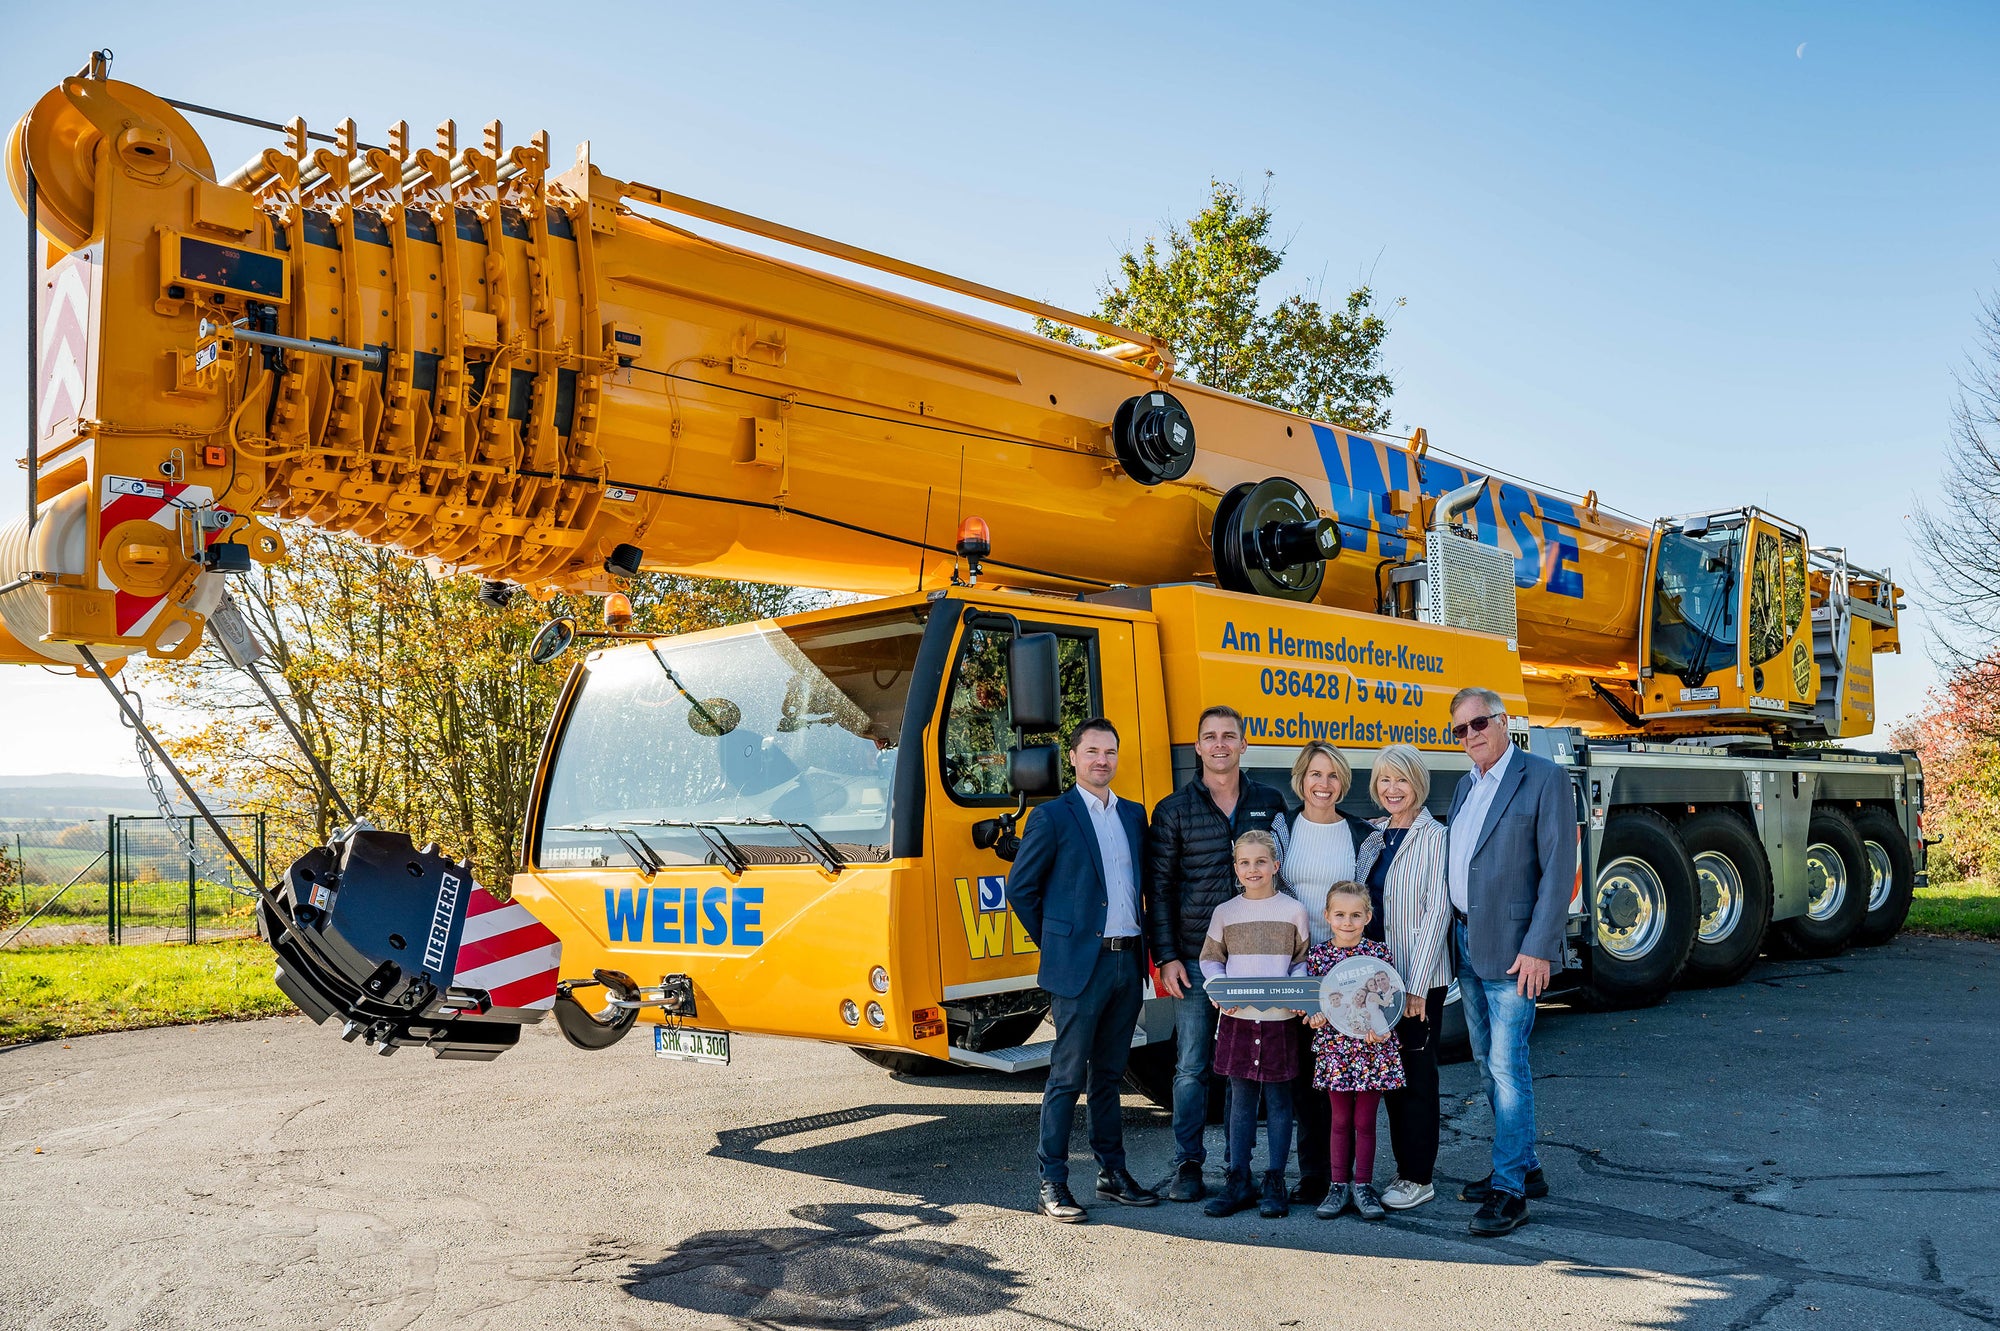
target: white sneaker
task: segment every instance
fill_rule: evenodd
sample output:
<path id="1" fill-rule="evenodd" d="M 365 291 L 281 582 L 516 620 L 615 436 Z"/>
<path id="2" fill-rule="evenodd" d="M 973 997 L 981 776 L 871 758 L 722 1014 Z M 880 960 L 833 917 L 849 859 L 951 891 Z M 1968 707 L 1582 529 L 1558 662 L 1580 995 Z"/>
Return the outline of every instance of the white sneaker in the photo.
<path id="1" fill-rule="evenodd" d="M 1431 1184 L 1422 1184 L 1410 1182 L 1399 1177 L 1380 1195 L 1381 1204 L 1392 1210 L 1405 1210 L 1414 1208 L 1435 1199 L 1435 1190 Z"/>

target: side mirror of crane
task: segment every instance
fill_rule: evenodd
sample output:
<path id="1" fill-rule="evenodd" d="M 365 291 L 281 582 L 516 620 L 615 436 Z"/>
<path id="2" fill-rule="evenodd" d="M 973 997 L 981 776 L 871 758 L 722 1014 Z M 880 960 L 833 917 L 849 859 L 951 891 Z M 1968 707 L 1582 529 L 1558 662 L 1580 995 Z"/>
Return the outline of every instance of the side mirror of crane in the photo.
<path id="1" fill-rule="evenodd" d="M 531 664 L 538 666 L 547 665 L 563 654 L 573 643 L 577 635 L 575 620 L 567 615 L 547 621 L 537 633 L 526 653 Z"/>
<path id="2" fill-rule="evenodd" d="M 1014 728 L 1026 732 L 1047 732 L 1061 726 L 1061 696 L 1058 642 L 1054 633 L 1031 633 L 1014 637 L 1009 644 L 1008 672 L 1009 698 Z"/>
<path id="3" fill-rule="evenodd" d="M 1008 778 L 1010 789 L 1017 794 L 1028 797 L 1052 796 L 1061 793 L 1061 765 L 1058 745 L 1048 744 L 1011 749 L 1008 754 Z"/>

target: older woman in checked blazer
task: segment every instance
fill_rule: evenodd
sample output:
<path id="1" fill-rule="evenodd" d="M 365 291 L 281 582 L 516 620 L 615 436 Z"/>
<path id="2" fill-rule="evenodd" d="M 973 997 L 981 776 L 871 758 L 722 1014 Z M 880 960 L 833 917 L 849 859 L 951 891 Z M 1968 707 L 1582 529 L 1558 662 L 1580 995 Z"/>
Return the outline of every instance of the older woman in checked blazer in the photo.
<path id="1" fill-rule="evenodd" d="M 1369 781 L 1373 798 L 1386 815 L 1356 853 L 1355 878 L 1369 887 L 1375 913 L 1366 933 L 1388 945 L 1408 995 L 1404 1017 L 1397 1027 L 1407 1086 L 1384 1095 L 1398 1177 L 1382 1194 L 1382 1205 L 1399 1210 L 1419 1206 L 1435 1197 L 1432 1180 L 1439 1143 L 1440 1120 L 1437 1045 L 1444 1001 L 1452 972 L 1449 938 L 1451 919 L 1447 880 L 1448 843 L 1445 828 L 1425 808 L 1431 782 L 1423 754 L 1410 745 L 1391 745 L 1377 755 Z"/>

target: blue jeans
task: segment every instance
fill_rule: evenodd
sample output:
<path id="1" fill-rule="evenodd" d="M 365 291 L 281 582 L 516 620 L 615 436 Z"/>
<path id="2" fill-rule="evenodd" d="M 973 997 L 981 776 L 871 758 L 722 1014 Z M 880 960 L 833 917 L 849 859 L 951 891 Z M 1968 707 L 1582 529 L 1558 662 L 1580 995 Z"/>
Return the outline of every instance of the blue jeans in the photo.
<path id="1" fill-rule="evenodd" d="M 1515 977 L 1485 978 L 1476 974 L 1467 960 L 1469 948 L 1464 924 L 1454 925 L 1460 962 L 1457 976 L 1470 1045 L 1495 1122 L 1492 1155 L 1492 1187 L 1519 1196 L 1524 1194 L 1526 1173 L 1540 1166 L 1534 1146 L 1536 1134 L 1529 1046 L 1536 1009 L 1536 1002 L 1519 994 Z"/>
<path id="2" fill-rule="evenodd" d="M 1052 996 L 1051 1011 L 1056 1033 L 1040 1116 L 1039 1167 L 1043 1182 L 1068 1182 L 1068 1150 L 1078 1095 L 1087 1093 L 1090 1143 L 1102 1169 L 1126 1167 L 1119 1088 L 1127 1066 L 1133 1037 L 1143 1003 L 1140 951 L 1101 951 L 1083 993 L 1075 998 Z"/>
<path id="3" fill-rule="evenodd" d="M 1173 1091 L 1172 1122 L 1176 1143 L 1175 1166 L 1185 1162 L 1204 1163 L 1206 1158 L 1204 1140 L 1218 1012 L 1206 995 L 1203 975 L 1197 965 L 1189 967 L 1188 983 L 1182 997 L 1174 1001 L 1177 1049 Z"/>
<path id="4" fill-rule="evenodd" d="M 1265 1108 L 1268 1143 L 1267 1170 L 1283 1173 L 1289 1160 L 1294 1117 L 1291 1081 L 1263 1083 L 1244 1078 L 1230 1077 L 1228 1091 L 1227 1131 L 1229 1162 L 1235 1172 L 1250 1173 L 1255 1145 L 1260 1097 Z"/>

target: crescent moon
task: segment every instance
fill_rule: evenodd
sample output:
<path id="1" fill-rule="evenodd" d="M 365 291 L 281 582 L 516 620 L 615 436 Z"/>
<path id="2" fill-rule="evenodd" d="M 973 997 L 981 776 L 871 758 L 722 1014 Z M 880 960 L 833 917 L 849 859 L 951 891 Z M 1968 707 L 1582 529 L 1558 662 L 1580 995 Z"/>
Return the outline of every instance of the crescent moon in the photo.
<path id="1" fill-rule="evenodd" d="M 1803 59 L 1803 53 L 1806 48 L 1807 43 L 1801 42 L 1796 49 L 1795 54 L 1795 58 Z"/>

